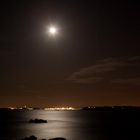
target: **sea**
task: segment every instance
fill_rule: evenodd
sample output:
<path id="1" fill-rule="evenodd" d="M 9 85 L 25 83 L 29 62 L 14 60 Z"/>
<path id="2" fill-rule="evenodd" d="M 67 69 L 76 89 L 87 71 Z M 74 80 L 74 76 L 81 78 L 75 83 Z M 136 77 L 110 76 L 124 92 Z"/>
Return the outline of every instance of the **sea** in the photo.
<path id="1" fill-rule="evenodd" d="M 48 140 L 49 139 L 58 137 L 62 137 L 67 139 L 68 140 L 129 140 L 127 139 L 136 140 L 140 140 L 140 111 L 88 111 L 84 110 L 74 111 L 56 111 L 34 110 L 30 111 L 24 110 L 1 110 L 0 113 L 0 140 L 20 140 L 26 137 L 28 137 L 32 135 L 36 136 L 39 140 L 43 139 L 43 138 Z M 35 119 L 35 118 L 47 120 L 49 122 L 47 123 L 38 123 L 40 124 L 29 123 L 30 118 L 31 119 Z"/>

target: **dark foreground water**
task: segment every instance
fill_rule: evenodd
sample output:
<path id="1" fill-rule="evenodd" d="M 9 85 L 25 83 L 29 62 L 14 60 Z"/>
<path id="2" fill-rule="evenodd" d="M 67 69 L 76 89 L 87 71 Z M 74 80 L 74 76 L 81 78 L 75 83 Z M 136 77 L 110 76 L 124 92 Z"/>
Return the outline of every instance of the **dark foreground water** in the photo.
<path id="1" fill-rule="evenodd" d="M 140 138 L 140 112 L 138 111 L 126 111 L 122 112 L 116 111 L 115 112 L 111 111 L 106 112 L 80 111 L 50 111 L 37 110 L 33 111 L 0 111 L 0 140 L 20 140 L 20 139 L 25 137 L 26 136 L 34 135 L 38 137 L 38 139 L 46 138 L 47 139 L 57 137 L 64 137 L 69 140 L 126 140 L 130 139 L 135 140 L 139 140 Z M 29 120 L 35 118 L 48 119 L 48 123 L 40 124 L 34 124 L 28 123 Z"/>

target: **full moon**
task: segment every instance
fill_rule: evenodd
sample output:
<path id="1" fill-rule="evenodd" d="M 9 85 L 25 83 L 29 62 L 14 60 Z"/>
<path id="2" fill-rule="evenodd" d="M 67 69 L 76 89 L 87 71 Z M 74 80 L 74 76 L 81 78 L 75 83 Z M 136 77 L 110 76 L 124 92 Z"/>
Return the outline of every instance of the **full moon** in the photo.
<path id="1" fill-rule="evenodd" d="M 58 33 L 58 29 L 54 26 L 50 26 L 48 29 L 49 36 L 50 35 L 54 36 Z"/>

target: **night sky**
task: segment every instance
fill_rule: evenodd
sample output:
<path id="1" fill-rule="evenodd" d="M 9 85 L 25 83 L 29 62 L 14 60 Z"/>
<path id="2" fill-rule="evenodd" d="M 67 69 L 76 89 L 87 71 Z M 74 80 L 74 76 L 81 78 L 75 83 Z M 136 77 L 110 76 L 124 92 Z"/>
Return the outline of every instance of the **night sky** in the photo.
<path id="1" fill-rule="evenodd" d="M 91 105 L 140 105 L 140 7 L 138 3 L 119 0 L 117 1 L 103 1 L 99 0 L 95 1 L 81 0 L 37 0 L 11 0 L 7 1 L 0 1 L 0 107 L 17 106 L 23 106 L 23 105 L 44 107 L 47 106 L 73 106 L 77 107 Z M 58 34 L 54 37 L 49 37 L 46 32 L 46 30 L 51 24 L 57 26 L 59 30 Z"/>

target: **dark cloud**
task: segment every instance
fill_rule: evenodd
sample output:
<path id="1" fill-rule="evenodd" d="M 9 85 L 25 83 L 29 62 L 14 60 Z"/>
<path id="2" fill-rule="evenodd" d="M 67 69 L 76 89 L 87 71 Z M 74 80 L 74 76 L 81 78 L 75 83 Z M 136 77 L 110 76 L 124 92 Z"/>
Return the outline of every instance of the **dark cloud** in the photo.
<path id="1" fill-rule="evenodd" d="M 125 84 L 129 85 L 131 84 L 132 85 L 138 85 L 139 87 L 140 83 L 140 77 L 136 78 L 132 78 L 126 79 L 116 79 L 112 81 L 112 83 L 119 84 L 124 84 L 127 85 Z"/>
<path id="2" fill-rule="evenodd" d="M 78 71 L 73 73 L 70 77 L 67 78 L 67 80 L 72 82 L 75 83 L 79 83 L 88 84 L 104 82 L 115 83 L 124 83 L 135 84 L 137 85 L 140 79 L 140 72 L 139 74 L 140 68 L 140 56 L 136 56 L 134 57 L 127 57 L 113 58 L 109 58 L 97 61 L 95 64 L 88 67 L 83 68 Z"/>
<path id="3" fill-rule="evenodd" d="M 77 78 L 73 76 L 71 77 L 67 80 L 72 80 L 73 82 L 78 83 L 87 84 L 100 82 L 103 78 L 101 77 L 95 77 L 81 78 Z"/>

